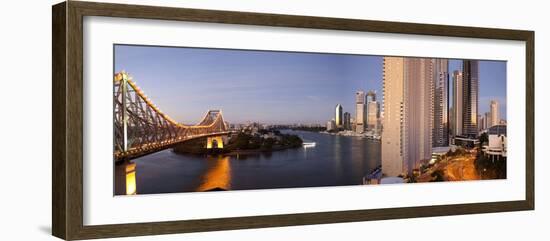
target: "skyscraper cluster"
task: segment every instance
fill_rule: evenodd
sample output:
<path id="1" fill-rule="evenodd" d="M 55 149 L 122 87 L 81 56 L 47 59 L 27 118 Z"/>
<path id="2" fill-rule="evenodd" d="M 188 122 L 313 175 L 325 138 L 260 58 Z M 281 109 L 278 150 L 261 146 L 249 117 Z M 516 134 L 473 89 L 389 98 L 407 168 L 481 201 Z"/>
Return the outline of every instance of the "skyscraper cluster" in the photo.
<path id="1" fill-rule="evenodd" d="M 462 137 L 475 138 L 479 132 L 479 121 L 480 117 L 478 109 L 479 83 L 479 78 L 478 61 L 474 60 L 464 60 L 463 62 L 462 71 L 454 71 L 453 76 L 453 94 L 452 99 L 453 105 L 452 109 L 453 115 L 451 128 L 453 137 Z"/>
<path id="2" fill-rule="evenodd" d="M 433 147 L 444 147 L 449 145 L 451 136 L 459 136 L 476 137 L 478 133 L 478 62 L 474 60 L 464 60 L 462 71 L 455 71 L 452 75 L 452 99 L 449 98 L 449 64 L 447 59 L 396 57 L 384 57 L 383 64 L 383 101 L 384 115 L 382 125 L 384 129 L 382 133 L 382 170 L 386 176 L 396 176 L 404 174 L 412 174 L 412 170 L 422 162 L 431 158 Z"/>
<path id="3" fill-rule="evenodd" d="M 480 116 L 479 123 L 480 121 L 479 127 L 479 131 L 487 130 L 488 129 L 493 126 L 501 124 L 502 121 L 500 117 L 499 106 L 499 102 L 496 100 L 491 100 L 489 107 L 489 112 L 485 112 L 483 116 Z"/>
<path id="4" fill-rule="evenodd" d="M 332 120 L 327 122 L 327 131 L 336 130 L 352 130 L 359 134 L 369 131 L 376 134 L 379 129 L 380 109 L 380 104 L 376 100 L 376 92 L 370 91 L 366 93 L 360 90 L 355 93 L 355 118 L 348 112 L 344 112 L 342 105 L 336 104 L 334 117 Z"/>
<path id="5" fill-rule="evenodd" d="M 356 92 L 356 109 L 355 128 L 355 132 L 359 133 L 363 133 L 366 131 L 370 131 L 374 133 L 377 133 L 379 129 L 380 109 L 380 105 L 376 98 L 376 92 L 372 91 L 368 91 L 366 95 L 364 91 L 361 90 Z"/>
<path id="6" fill-rule="evenodd" d="M 444 149 L 451 144 L 471 147 L 475 145 L 480 134 L 497 125 L 506 125 L 506 120 L 501 119 L 500 104 L 497 100 L 491 100 L 489 104 L 489 112 L 480 113 L 479 106 L 479 60 L 462 60 L 461 68 L 449 74 L 449 60 L 430 58 L 398 57 L 383 57 L 383 95 L 382 99 L 383 107 L 381 143 L 382 173 L 387 176 L 411 175 L 413 170 L 419 167 L 421 163 L 432 158 L 432 148 Z"/>

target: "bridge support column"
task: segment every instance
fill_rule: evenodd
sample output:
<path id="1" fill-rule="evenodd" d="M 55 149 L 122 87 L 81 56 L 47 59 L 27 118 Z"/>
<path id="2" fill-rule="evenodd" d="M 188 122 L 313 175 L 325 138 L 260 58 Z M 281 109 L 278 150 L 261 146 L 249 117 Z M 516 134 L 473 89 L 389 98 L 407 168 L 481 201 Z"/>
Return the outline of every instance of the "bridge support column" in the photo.
<path id="1" fill-rule="evenodd" d="M 213 136 L 211 137 L 207 137 L 207 141 L 206 146 L 207 149 L 216 149 L 214 148 L 222 149 L 224 145 L 223 138 L 222 136 Z"/>

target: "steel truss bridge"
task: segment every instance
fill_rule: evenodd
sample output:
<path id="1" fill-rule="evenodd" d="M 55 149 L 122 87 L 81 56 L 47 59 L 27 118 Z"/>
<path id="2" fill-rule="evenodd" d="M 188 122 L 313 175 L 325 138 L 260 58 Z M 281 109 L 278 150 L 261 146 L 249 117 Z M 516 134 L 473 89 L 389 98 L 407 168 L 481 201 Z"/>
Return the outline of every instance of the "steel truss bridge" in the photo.
<path id="1" fill-rule="evenodd" d="M 177 122 L 164 113 L 157 107 L 152 102 L 143 92 L 126 72 L 123 71 L 114 75 L 114 158 L 116 162 L 120 161 L 129 160 L 172 147 L 173 145 L 197 138 L 226 135 L 230 133 L 223 118 L 221 110 L 209 110 L 198 124 L 194 125 L 185 125 Z"/>

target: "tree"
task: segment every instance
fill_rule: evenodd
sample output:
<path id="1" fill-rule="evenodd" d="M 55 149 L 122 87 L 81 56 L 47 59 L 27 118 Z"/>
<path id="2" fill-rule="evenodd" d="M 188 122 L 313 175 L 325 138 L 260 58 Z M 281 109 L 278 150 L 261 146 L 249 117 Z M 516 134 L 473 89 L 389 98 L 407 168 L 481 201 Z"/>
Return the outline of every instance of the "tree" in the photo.
<path id="1" fill-rule="evenodd" d="M 247 149 L 251 138 L 251 136 L 245 133 L 241 132 L 240 134 L 239 132 L 235 139 L 234 143 L 231 143 L 234 145 L 233 148 L 238 149 Z"/>
<path id="2" fill-rule="evenodd" d="M 488 139 L 488 135 L 486 132 L 482 134 L 479 136 L 479 140 L 480 146 L 478 147 L 482 148 L 483 144 L 488 142 L 489 141 Z"/>
<path id="3" fill-rule="evenodd" d="M 295 135 L 282 135 L 282 139 L 283 145 L 291 147 L 301 147 L 303 142 L 301 138 L 299 136 Z"/>
<path id="4" fill-rule="evenodd" d="M 276 141 L 274 138 L 269 138 L 265 139 L 262 145 L 262 149 L 265 150 L 271 150 Z"/>
<path id="5" fill-rule="evenodd" d="M 262 145 L 262 138 L 260 137 L 255 136 L 251 137 L 247 147 L 247 149 L 259 149 Z"/>
<path id="6" fill-rule="evenodd" d="M 433 172 L 432 172 L 431 176 L 433 179 L 429 182 L 440 182 L 445 181 L 444 176 L 444 174 L 442 170 L 439 169 L 437 170 Z"/>

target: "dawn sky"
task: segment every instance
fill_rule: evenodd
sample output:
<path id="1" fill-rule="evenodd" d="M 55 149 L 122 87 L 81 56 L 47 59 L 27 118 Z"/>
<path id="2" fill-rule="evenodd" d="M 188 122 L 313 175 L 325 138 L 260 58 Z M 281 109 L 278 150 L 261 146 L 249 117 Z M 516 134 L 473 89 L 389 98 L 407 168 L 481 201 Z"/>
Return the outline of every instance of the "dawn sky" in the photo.
<path id="1" fill-rule="evenodd" d="M 324 124 L 333 117 L 335 104 L 341 104 L 345 111 L 355 114 L 354 107 L 355 90 L 376 90 L 378 100 L 382 100 L 382 57 L 376 56 L 333 54 L 301 53 L 264 51 L 187 48 L 115 45 L 115 72 L 126 70 L 136 83 L 161 110 L 179 122 L 190 124 L 196 124 L 208 109 L 222 109 L 225 120 L 231 123 L 244 123 L 248 121 L 275 124 L 306 123 Z M 505 119 L 506 111 L 506 63 L 501 61 L 480 61 L 480 92 L 479 103 L 480 113 L 488 112 L 490 99 L 497 99 L 500 104 L 501 118 Z M 461 61 L 450 61 L 449 73 L 461 67 Z"/>

